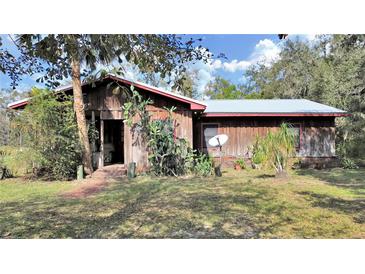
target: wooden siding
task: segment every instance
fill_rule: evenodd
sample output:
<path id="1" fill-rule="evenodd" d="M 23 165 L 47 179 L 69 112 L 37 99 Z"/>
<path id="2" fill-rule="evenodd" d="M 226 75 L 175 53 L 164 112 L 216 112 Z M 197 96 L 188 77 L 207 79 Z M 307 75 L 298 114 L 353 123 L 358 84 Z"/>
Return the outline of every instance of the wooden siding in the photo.
<path id="1" fill-rule="evenodd" d="M 181 138 L 185 138 L 193 146 L 193 129 L 192 112 L 189 108 L 189 104 L 178 102 L 170 98 L 166 98 L 160 95 L 151 93 L 147 91 L 137 89 L 144 98 L 150 98 L 154 103 L 146 107 L 150 113 L 152 119 L 166 119 L 168 115 L 168 112 L 165 108 L 177 107 L 173 113 L 173 117 L 177 123 L 176 137 Z M 106 87 L 106 83 L 102 83 L 93 88 L 85 88 L 84 91 L 87 97 L 87 109 L 86 113 L 90 115 L 94 111 L 97 117 L 101 120 L 117 119 L 122 121 L 123 117 L 122 107 L 127 97 L 120 94 L 121 95 L 114 95 L 111 90 Z M 138 134 L 133 132 L 125 122 L 124 127 L 124 163 L 136 162 L 137 166 L 137 171 L 144 171 L 148 166 L 148 153 L 145 145 Z"/>
<path id="2" fill-rule="evenodd" d="M 174 106 L 178 108 L 173 112 L 173 119 L 177 122 L 176 137 L 186 139 L 192 146 L 193 141 L 192 122 L 192 111 L 187 109 L 180 105 L 167 101 L 163 98 L 159 98 L 155 95 L 153 99 L 154 104 L 149 106 L 147 108 L 151 115 L 151 119 L 154 120 L 166 119 L 168 116 L 168 111 L 163 107 L 169 107 Z M 126 162 L 136 162 L 138 172 L 148 169 L 148 152 L 146 146 L 138 135 L 139 134 L 133 134 L 130 129 L 127 131 L 132 133 L 131 134 L 132 151 L 130 155 L 130 159 L 126 158 Z"/>
<path id="3" fill-rule="evenodd" d="M 218 123 L 218 134 L 226 134 L 230 137 L 223 150 L 226 157 L 251 157 L 249 146 L 252 146 L 257 136 L 264 136 L 270 131 L 277 131 L 283 121 L 301 126 L 301 145 L 297 156 L 306 157 L 330 157 L 335 156 L 335 126 L 333 117 L 303 117 L 299 118 L 267 117 L 235 117 L 227 118 L 199 117 L 194 122 L 194 148 L 207 152 L 214 157 L 218 155 L 218 150 L 215 148 L 204 149 L 202 126 L 205 123 Z"/>

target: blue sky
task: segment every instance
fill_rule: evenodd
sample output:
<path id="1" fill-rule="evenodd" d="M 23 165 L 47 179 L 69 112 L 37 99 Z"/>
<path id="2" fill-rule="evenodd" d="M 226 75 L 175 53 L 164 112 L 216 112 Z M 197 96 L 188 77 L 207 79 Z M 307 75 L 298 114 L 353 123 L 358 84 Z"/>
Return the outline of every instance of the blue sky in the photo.
<path id="1" fill-rule="evenodd" d="M 195 64 L 189 65 L 189 69 L 195 72 L 196 78 L 195 85 L 199 92 L 203 91 L 206 85 L 216 77 L 221 76 L 237 84 L 243 81 L 243 73 L 249 66 L 261 61 L 267 62 L 268 64 L 277 58 L 280 52 L 280 47 L 283 42 L 279 40 L 277 35 L 231 35 L 227 34 L 221 35 L 211 35 L 202 34 L 198 35 L 186 35 L 186 37 L 203 38 L 201 45 L 207 48 L 217 57 L 222 52 L 227 58 L 226 60 L 222 59 L 212 58 L 207 64 L 200 62 Z M 36 76 L 30 76 L 23 79 L 19 84 L 18 90 L 28 90 L 33 86 L 40 86 L 35 82 Z M 5 89 L 10 87 L 10 80 L 7 76 L 0 73 L 0 89 Z M 128 69 L 127 77 L 133 80 L 139 80 L 138 72 L 133 69 Z M 8 35 L 1 35 L 3 43 L 6 47 L 13 48 L 11 41 Z M 299 35 L 304 39 L 310 40 L 314 37 L 310 35 Z M 290 35 L 289 40 L 297 36 Z"/>

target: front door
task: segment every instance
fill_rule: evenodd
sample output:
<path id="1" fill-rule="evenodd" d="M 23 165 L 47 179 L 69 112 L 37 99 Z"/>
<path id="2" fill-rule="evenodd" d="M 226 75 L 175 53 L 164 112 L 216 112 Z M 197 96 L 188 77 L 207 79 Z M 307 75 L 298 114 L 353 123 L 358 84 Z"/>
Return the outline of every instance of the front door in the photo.
<path id="1" fill-rule="evenodd" d="M 107 165 L 109 164 L 124 163 L 124 125 L 122 120 L 104 120 L 104 164 Z"/>

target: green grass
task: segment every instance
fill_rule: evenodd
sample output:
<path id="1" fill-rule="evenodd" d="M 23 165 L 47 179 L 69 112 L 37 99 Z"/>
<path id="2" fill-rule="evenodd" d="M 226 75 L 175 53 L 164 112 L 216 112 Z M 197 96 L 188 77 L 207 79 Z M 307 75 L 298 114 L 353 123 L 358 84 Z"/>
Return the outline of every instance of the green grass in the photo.
<path id="1" fill-rule="evenodd" d="M 133 180 L 123 180 L 114 182 L 101 192 L 89 197 L 77 199 L 62 198 L 61 193 L 78 187 L 80 183 L 70 182 L 23 182 L 19 179 L 4 180 L 0 184 L 0 238 L 7 238 L 365 238 L 365 169 L 351 170 L 333 169 L 331 170 L 301 170 L 293 173 L 287 181 L 277 179 L 270 173 L 253 170 L 236 172 L 232 170 L 225 172 L 222 178 L 163 178 L 139 177 Z"/>

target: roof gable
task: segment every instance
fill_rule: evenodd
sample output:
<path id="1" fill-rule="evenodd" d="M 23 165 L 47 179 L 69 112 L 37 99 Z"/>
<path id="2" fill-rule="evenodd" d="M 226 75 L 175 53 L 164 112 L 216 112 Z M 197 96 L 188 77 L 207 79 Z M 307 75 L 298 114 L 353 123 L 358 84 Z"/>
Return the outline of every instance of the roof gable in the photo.
<path id="1" fill-rule="evenodd" d="M 110 80 L 117 81 L 124 84 L 131 86 L 132 85 L 142 90 L 163 96 L 179 102 L 185 103 L 189 105 L 191 110 L 204 111 L 206 106 L 203 102 L 175 93 L 171 92 L 139 82 L 135 82 L 113 75 L 107 75 L 106 77 L 95 82 L 100 82 L 104 80 Z M 23 107 L 28 104 L 30 98 L 28 98 L 23 100 L 15 102 L 8 104 L 8 108 L 16 109 L 17 108 Z M 72 90 L 72 85 L 65 85 L 60 87 L 55 90 L 57 91 L 67 91 Z M 82 86 L 90 85 L 90 83 L 83 83 Z"/>

